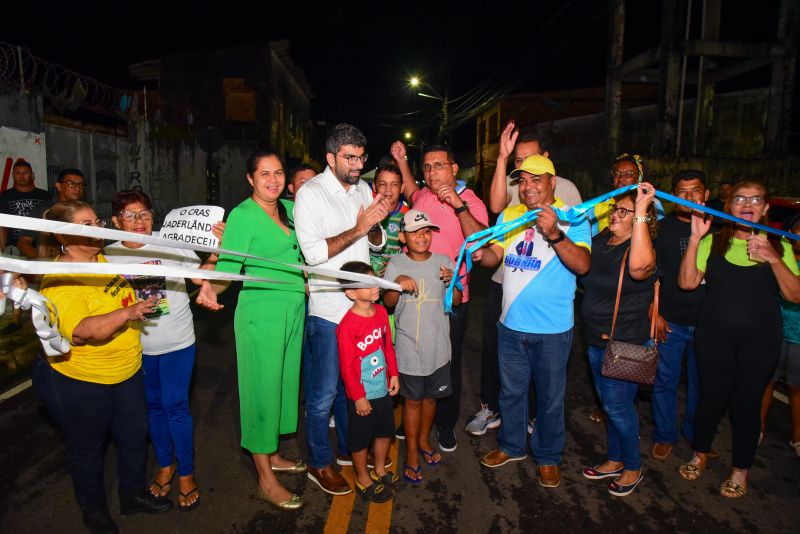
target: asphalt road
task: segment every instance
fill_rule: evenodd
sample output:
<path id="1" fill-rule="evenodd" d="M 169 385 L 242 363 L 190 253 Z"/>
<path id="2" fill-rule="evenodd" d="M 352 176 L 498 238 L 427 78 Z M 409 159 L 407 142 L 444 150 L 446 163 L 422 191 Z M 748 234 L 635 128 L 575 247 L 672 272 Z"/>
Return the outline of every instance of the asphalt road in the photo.
<path id="1" fill-rule="evenodd" d="M 299 512 L 283 513 L 255 498 L 256 478 L 250 457 L 239 446 L 238 405 L 232 323 L 235 293 L 226 294 L 227 309 L 218 314 L 195 312 L 199 351 L 192 392 L 192 407 L 196 429 L 196 476 L 202 492 L 202 506 L 189 513 L 171 512 L 157 516 L 118 516 L 113 445 L 108 447 L 106 481 L 112 514 L 123 532 L 187 532 L 228 533 L 275 532 L 470 532 L 591 531 L 595 530 L 697 532 L 796 532 L 800 523 L 800 462 L 788 447 L 789 431 L 788 406 L 776 401 L 770 416 L 768 431 L 753 468 L 748 496 L 735 502 L 718 496 L 718 485 L 724 480 L 730 460 L 730 423 L 723 419 L 715 445 L 722 453 L 697 482 L 681 480 L 676 467 L 691 455 L 689 445 L 682 441 L 669 459 L 660 463 L 649 458 L 650 408 L 647 390 L 640 394 L 641 443 L 646 477 L 639 489 L 626 499 L 608 496 L 604 482 L 584 480 L 581 469 L 604 460 L 605 434 L 603 426 L 588 421 L 593 402 L 586 361 L 578 335 L 569 366 L 566 405 L 567 438 L 560 488 L 542 489 L 536 481 L 536 467 L 532 460 L 513 463 L 493 471 L 481 467 L 477 459 L 497 446 L 494 432 L 477 439 L 460 431 L 457 451 L 445 454 L 441 465 L 423 470 L 426 480 L 421 486 L 404 489 L 391 503 L 370 506 L 353 496 L 331 498 L 303 476 L 280 475 L 287 487 L 301 495 L 307 505 Z M 0 532 L 83 532 L 80 512 L 74 502 L 70 479 L 65 469 L 65 450 L 62 438 L 30 389 L 0 404 Z M 462 420 L 478 406 L 483 281 L 477 279 L 465 349 Z M 284 439 L 281 450 L 285 456 L 306 458 L 302 419 L 297 434 Z M 397 466 L 398 443 L 391 448 Z M 343 473 L 353 479 L 349 467 Z"/>

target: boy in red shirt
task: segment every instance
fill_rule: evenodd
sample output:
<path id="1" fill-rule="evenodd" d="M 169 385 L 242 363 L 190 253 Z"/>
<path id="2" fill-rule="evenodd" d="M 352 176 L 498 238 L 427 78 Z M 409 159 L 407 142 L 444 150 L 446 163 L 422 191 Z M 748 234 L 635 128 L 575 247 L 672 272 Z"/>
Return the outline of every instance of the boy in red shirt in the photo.
<path id="1" fill-rule="evenodd" d="M 398 371 L 386 309 L 382 306 L 374 304 L 379 298 L 379 287 L 345 289 L 345 293 L 353 302 L 353 306 L 342 319 L 336 329 L 339 353 L 340 372 L 347 396 L 348 426 L 348 444 L 351 451 L 356 477 L 356 490 L 366 500 L 381 503 L 393 498 L 394 485 L 400 481 L 397 476 L 385 470 L 385 463 L 391 439 L 394 435 L 393 403 L 390 397 L 396 395 L 399 389 Z M 356 273 L 374 275 L 372 268 L 366 263 L 354 261 L 342 265 L 342 270 Z M 374 472 L 370 473 L 367 467 L 367 448 L 374 439 Z"/>

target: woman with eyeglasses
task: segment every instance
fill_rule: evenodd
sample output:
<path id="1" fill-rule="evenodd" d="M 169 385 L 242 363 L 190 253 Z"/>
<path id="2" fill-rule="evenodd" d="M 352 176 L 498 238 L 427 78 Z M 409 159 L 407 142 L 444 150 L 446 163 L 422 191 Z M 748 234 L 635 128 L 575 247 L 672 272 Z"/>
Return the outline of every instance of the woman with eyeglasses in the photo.
<path id="1" fill-rule="evenodd" d="M 152 495 L 164 497 L 169 495 L 174 474 L 178 474 L 178 502 L 180 511 L 190 511 L 199 505 L 200 494 L 194 475 L 193 421 L 189 408 L 189 387 L 194 366 L 196 349 L 193 319 L 184 278 L 175 278 L 134 276 L 129 279 L 139 299 L 156 296 L 155 308 L 143 325 L 142 339 L 144 379 L 148 409 L 149 432 L 155 453 L 158 467 L 150 488 Z M 130 241 L 120 241 L 107 246 L 104 251 L 109 263 L 136 263 L 197 268 L 201 261 L 193 251 Z M 151 200 L 145 193 L 135 190 L 117 192 L 112 198 L 112 221 L 118 229 L 148 236 L 153 234 L 153 213 Z"/>
<path id="2" fill-rule="evenodd" d="M 643 181 L 636 190 L 616 198 L 610 210 L 608 228 L 593 239 L 591 254 L 591 270 L 580 280 L 585 289 L 581 309 L 589 362 L 596 389 L 606 417 L 608 455 L 606 461 L 582 471 L 585 477 L 594 480 L 612 478 L 607 491 L 614 496 L 627 496 L 634 491 L 643 478 L 639 445 L 639 425 L 637 409 L 634 403 L 638 389 L 637 383 L 605 377 L 601 371 L 607 343 L 606 337 L 610 335 L 620 273 L 625 263 L 619 308 L 613 335 L 614 340 L 646 346 L 650 341 L 650 321 L 647 314 L 653 298 L 656 279 L 656 257 L 653 245 L 657 227 L 656 214 L 653 202 L 656 188 Z"/>
<path id="3" fill-rule="evenodd" d="M 152 297 L 138 302 L 128 280 L 119 275 L 53 274 L 43 276 L 40 291 L 51 303 L 53 319 L 60 333 L 71 345 L 70 352 L 60 357 L 48 358 L 42 355 L 35 362 L 32 375 L 35 388 L 64 433 L 76 500 L 83 512 L 83 521 L 91 532 L 117 532 L 117 527 L 108 512 L 103 471 L 106 441 L 110 433 L 116 445 L 118 486 L 121 514 L 166 512 L 173 507 L 172 501 L 151 495 L 146 489 L 147 419 L 142 367 L 141 327 L 145 317 L 155 309 L 156 299 Z M 107 263 L 102 253 L 102 240 L 88 237 L 55 234 L 59 254 L 54 261 L 61 263 Z M 56 204 L 45 212 L 44 218 L 49 220 L 102 227 L 103 223 L 88 204 L 80 201 L 69 201 Z"/>
<path id="4" fill-rule="evenodd" d="M 753 463 L 759 439 L 761 398 L 777 364 L 781 348 L 781 319 L 780 296 L 792 303 L 800 303 L 800 272 L 789 242 L 772 234 L 758 233 L 745 224 L 726 223 L 718 233 L 703 237 L 709 229 L 711 220 L 693 212 L 691 234 L 679 271 L 679 287 L 691 291 L 702 283 L 706 283 L 706 295 L 703 301 L 695 334 L 695 346 L 700 385 L 693 443 L 694 452 L 690 462 L 679 467 L 679 473 L 685 480 L 697 480 L 703 473 L 718 422 L 727 407 L 731 413 L 733 454 L 731 472 L 720 487 L 720 494 L 731 499 L 744 496 L 748 487 L 748 472 Z M 744 220 L 765 224 L 769 198 L 767 188 L 760 181 L 748 180 L 735 184 L 724 211 Z"/>

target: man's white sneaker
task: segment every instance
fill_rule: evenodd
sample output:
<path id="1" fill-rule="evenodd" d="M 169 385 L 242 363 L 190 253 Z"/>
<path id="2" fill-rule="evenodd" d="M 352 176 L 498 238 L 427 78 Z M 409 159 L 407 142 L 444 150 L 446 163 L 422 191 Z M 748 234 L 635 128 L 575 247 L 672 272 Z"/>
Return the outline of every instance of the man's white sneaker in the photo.
<path id="1" fill-rule="evenodd" d="M 470 422 L 465 426 L 465 431 L 475 436 L 480 436 L 485 434 L 490 429 L 498 428 L 501 424 L 501 421 L 499 413 L 494 412 L 489 409 L 488 405 L 481 403 L 481 407 Z"/>

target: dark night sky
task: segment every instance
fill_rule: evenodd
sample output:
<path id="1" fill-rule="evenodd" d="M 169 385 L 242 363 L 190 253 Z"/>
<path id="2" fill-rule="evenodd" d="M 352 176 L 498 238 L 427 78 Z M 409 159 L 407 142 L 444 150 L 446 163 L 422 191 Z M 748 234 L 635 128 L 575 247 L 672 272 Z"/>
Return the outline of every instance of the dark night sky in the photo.
<path id="1" fill-rule="evenodd" d="M 315 8 L 308 2 L 289 1 L 277 9 L 272 1 L 255 8 L 254 3 L 218 2 L 206 7 L 198 3 L 106 1 L 64 2 L 44 8 L 40 3 L 20 2 L 4 7 L 4 41 L 29 47 L 36 55 L 122 88 L 136 88 L 136 82 L 127 74 L 127 65 L 176 52 L 249 44 L 263 44 L 276 39 L 289 39 L 293 59 L 305 72 L 315 94 L 315 119 L 352 122 L 363 129 L 372 143 L 384 144 L 407 128 L 419 127 L 420 117 L 433 115 L 441 104 L 418 96 L 406 86 L 409 75 L 417 73 L 440 92 L 457 97 L 478 87 L 486 87 L 481 96 L 494 94 L 489 87 L 502 91 L 519 92 L 599 86 L 604 84 L 607 41 L 607 1 L 595 0 L 531 1 L 522 3 L 481 0 L 473 2 L 331 2 Z M 626 58 L 656 44 L 660 30 L 660 2 L 627 2 Z M 745 7 L 723 2 L 723 34 L 740 39 L 766 40 L 774 36 L 775 8 L 747 12 Z M 474 121 L 466 123 L 456 141 L 473 139 Z"/>

